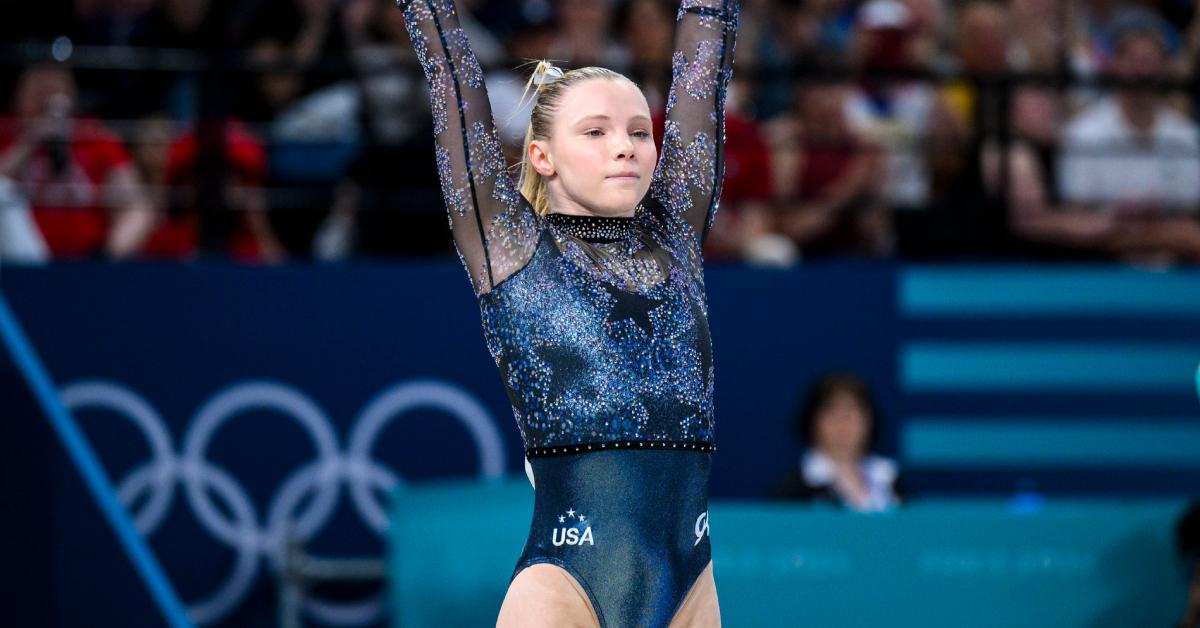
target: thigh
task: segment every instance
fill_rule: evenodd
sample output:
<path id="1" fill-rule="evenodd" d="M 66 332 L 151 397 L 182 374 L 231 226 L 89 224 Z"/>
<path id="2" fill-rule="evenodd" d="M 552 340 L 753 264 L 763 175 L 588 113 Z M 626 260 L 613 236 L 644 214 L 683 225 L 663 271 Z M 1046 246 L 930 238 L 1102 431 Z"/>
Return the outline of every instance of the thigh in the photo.
<path id="1" fill-rule="evenodd" d="M 533 565 L 520 571 L 509 586 L 497 619 L 497 628 L 595 628 L 599 626 L 599 621 L 584 590 L 571 574 L 557 565 L 543 563 Z"/>
<path id="2" fill-rule="evenodd" d="M 719 628 L 721 624 L 720 613 L 711 560 L 693 584 L 671 622 L 670 628 Z"/>

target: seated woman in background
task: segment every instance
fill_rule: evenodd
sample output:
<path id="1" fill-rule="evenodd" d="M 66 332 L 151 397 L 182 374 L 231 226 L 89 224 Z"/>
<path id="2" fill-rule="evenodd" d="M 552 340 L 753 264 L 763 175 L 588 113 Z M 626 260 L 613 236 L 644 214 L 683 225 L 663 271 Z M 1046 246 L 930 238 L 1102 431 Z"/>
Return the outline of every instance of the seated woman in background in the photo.
<path id="1" fill-rule="evenodd" d="M 880 511 L 896 507 L 903 497 L 897 465 L 891 459 L 872 453 L 877 415 L 868 387 L 859 376 L 847 373 L 830 373 L 819 379 L 810 391 L 795 421 L 796 436 L 804 451 L 797 466 L 786 475 L 774 492 L 774 498 L 834 503 L 859 511 Z"/>

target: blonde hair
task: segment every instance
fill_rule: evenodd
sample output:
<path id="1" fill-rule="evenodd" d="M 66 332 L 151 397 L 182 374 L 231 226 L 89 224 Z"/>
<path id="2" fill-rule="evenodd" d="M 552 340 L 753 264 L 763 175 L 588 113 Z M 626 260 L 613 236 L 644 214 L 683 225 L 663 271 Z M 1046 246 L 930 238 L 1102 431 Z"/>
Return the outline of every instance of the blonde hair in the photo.
<path id="1" fill-rule="evenodd" d="M 620 73 L 602 67 L 590 66 L 564 72 L 548 61 L 542 60 L 537 65 L 525 88 L 522 98 L 522 103 L 531 88 L 536 86 L 530 120 L 523 146 L 519 184 L 520 192 L 541 216 L 550 213 L 549 192 L 546 180 L 533 166 L 529 159 L 529 147 L 533 140 L 549 140 L 553 117 L 567 89 L 574 85 L 588 80 L 597 79 L 632 81 Z"/>

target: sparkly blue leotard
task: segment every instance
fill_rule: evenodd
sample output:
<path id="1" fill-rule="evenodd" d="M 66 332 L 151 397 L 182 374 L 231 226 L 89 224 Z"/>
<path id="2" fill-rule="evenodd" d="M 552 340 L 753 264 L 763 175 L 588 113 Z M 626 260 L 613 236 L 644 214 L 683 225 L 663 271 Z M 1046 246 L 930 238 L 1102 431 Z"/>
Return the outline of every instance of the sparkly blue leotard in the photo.
<path id="1" fill-rule="evenodd" d="M 535 563 L 555 563 L 570 572 L 587 592 L 602 626 L 665 626 L 709 559 L 706 511 L 709 461 L 713 447 L 713 372 L 701 252 L 721 192 L 725 89 L 731 76 L 738 7 L 735 0 L 685 0 L 681 1 L 662 149 L 649 192 L 631 218 L 584 219 L 535 213 L 507 174 L 479 66 L 460 25 L 452 0 L 398 0 L 415 50 L 429 83 L 436 139 L 436 159 L 456 247 L 478 295 L 488 349 L 495 360 L 511 401 L 536 485 L 535 520 L 516 572 Z"/>

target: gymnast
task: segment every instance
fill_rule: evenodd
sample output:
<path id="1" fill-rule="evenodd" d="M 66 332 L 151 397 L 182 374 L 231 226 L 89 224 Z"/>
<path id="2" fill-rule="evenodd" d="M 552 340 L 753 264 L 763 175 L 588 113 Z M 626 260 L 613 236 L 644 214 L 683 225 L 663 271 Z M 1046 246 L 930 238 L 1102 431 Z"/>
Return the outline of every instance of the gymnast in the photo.
<path id="1" fill-rule="evenodd" d="M 484 75 L 460 25 L 453 0 L 397 0 L 430 89 L 436 142 L 435 157 L 455 243 L 479 301 L 486 343 L 508 392 L 525 449 L 526 471 L 536 493 L 532 525 L 499 613 L 498 626 L 595 626 L 608 627 L 720 626 L 708 530 L 708 483 L 714 443 L 713 370 L 701 249 L 719 202 L 723 169 L 724 105 L 732 67 L 738 8 L 735 0 L 683 0 L 677 14 L 677 34 L 661 155 L 657 154 L 648 104 L 640 89 L 622 74 L 594 66 L 564 71 L 543 60 L 527 85 L 534 102 L 518 183 L 507 172 L 484 85 Z"/>

